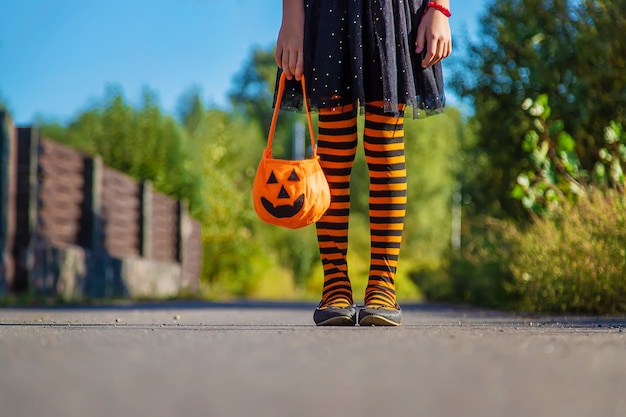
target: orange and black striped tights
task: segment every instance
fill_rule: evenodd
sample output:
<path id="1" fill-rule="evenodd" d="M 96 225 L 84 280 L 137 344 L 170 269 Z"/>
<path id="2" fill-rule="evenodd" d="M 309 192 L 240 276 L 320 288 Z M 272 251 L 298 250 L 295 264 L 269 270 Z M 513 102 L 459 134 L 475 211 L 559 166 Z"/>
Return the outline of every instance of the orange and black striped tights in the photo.
<path id="1" fill-rule="evenodd" d="M 407 196 L 406 172 L 404 148 L 404 104 L 397 115 L 383 112 L 383 102 L 370 102 L 365 105 L 365 123 L 363 135 L 363 144 L 370 177 L 369 202 L 371 257 L 368 282 L 364 299 L 366 306 L 396 307 L 395 276 L 403 230 Z M 350 206 L 350 176 L 357 148 L 357 113 L 353 105 L 319 110 L 318 154 L 331 189 L 331 205 L 327 212 L 316 224 L 318 241 L 324 272 L 324 281 L 321 306 L 346 307 L 354 303 L 347 263 L 348 235 L 348 222 Z"/>

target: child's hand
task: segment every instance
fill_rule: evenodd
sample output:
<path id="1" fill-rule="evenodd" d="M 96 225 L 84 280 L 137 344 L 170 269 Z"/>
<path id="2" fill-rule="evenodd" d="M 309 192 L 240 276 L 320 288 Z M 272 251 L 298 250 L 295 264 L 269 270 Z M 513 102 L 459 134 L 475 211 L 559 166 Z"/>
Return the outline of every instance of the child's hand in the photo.
<path id="1" fill-rule="evenodd" d="M 416 43 L 416 53 L 421 53 L 426 45 L 427 49 L 421 64 L 423 68 L 429 67 L 439 62 L 450 55 L 452 48 L 451 30 L 450 29 L 448 18 L 439 11 L 430 7 L 424 15 L 418 28 Z"/>
<path id="2" fill-rule="evenodd" d="M 275 58 L 277 64 L 283 71 L 287 79 L 290 80 L 294 78 L 299 81 L 303 73 L 303 49 L 304 27 L 304 11 L 303 2 L 299 0 L 292 1 L 286 0 L 283 3 L 283 18 L 277 41 Z"/>

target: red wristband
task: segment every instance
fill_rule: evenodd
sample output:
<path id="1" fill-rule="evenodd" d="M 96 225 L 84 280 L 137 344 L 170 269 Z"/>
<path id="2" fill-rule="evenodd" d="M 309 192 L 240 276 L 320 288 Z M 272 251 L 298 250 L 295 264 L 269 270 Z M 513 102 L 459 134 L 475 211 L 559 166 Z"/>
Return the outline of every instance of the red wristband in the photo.
<path id="1" fill-rule="evenodd" d="M 439 11 L 447 17 L 451 17 L 451 14 L 450 10 L 443 6 L 435 2 L 429 2 L 426 7 L 426 12 L 429 8 L 433 8 Z"/>

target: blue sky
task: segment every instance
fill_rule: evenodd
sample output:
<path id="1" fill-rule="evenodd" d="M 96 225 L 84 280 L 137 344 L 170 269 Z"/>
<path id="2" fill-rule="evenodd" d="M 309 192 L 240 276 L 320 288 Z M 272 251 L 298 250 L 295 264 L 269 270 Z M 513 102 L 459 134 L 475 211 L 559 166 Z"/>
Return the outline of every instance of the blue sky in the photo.
<path id="1" fill-rule="evenodd" d="M 65 122 L 104 96 L 107 85 L 119 86 L 131 103 L 138 102 L 143 88 L 147 87 L 157 94 L 162 108 L 168 112 L 175 112 L 178 99 L 193 86 L 198 87 L 208 106 L 228 108 L 227 97 L 234 75 L 241 69 L 255 46 L 267 48 L 273 46 L 280 26 L 282 0 L 0 0 L 0 98 L 7 103 L 15 122 L 22 125 L 32 123 L 36 115 Z M 451 24 L 454 37 L 461 37 L 465 28 L 475 37 L 479 17 L 489 0 L 453 0 Z M 448 64 L 452 65 L 455 58 L 448 58 Z"/>

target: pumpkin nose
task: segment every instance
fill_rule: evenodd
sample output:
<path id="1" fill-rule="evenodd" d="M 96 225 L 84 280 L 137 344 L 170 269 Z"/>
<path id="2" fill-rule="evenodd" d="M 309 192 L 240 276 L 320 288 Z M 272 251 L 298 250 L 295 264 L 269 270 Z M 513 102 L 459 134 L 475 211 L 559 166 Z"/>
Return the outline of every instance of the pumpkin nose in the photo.
<path id="1" fill-rule="evenodd" d="M 290 198 L 289 194 L 285 188 L 283 187 L 285 186 L 281 186 L 281 189 L 278 195 L 278 199 L 288 199 Z"/>

